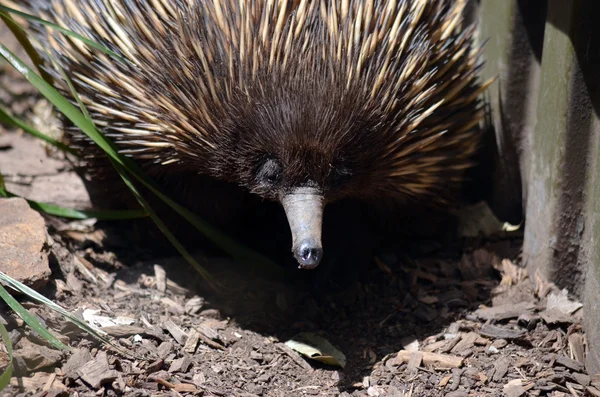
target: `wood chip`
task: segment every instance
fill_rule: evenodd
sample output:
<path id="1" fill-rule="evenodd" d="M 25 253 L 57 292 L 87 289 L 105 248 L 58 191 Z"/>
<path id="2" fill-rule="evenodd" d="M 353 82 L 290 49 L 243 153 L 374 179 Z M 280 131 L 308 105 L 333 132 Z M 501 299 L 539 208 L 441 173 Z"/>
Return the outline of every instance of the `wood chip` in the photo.
<path id="1" fill-rule="evenodd" d="M 56 379 L 57 375 L 56 373 L 52 373 L 48 378 L 42 389 L 42 391 L 46 392 L 50 390 L 52 387 Z M 61 384 L 63 387 L 65 386 Z"/>
<path id="2" fill-rule="evenodd" d="M 437 303 L 439 301 L 438 297 L 434 296 L 424 296 L 419 298 L 418 297 L 418 301 L 425 304 L 430 305 Z"/>
<path id="3" fill-rule="evenodd" d="M 503 390 L 506 397 L 519 397 L 526 393 L 526 389 L 523 387 L 521 379 L 513 379 L 506 384 L 504 385 Z"/>
<path id="4" fill-rule="evenodd" d="M 523 302 L 516 304 L 508 304 L 486 308 L 479 309 L 473 313 L 478 317 L 484 320 L 493 320 L 498 321 L 516 318 L 523 314 L 532 314 L 535 307 L 534 302 Z"/>
<path id="5" fill-rule="evenodd" d="M 21 370 L 29 372 L 36 372 L 44 368 L 48 368 L 58 366 L 62 358 L 62 352 L 57 350 L 51 349 L 45 346 L 39 345 L 32 342 L 27 339 L 23 338 L 21 342 L 21 348 L 14 351 L 14 359 L 16 364 Z"/>
<path id="6" fill-rule="evenodd" d="M 159 301 L 167 307 L 168 307 L 169 311 L 169 312 L 180 315 L 185 313 L 185 309 L 183 305 L 182 305 L 170 298 L 166 297 L 162 297 Z"/>
<path id="7" fill-rule="evenodd" d="M 36 395 L 61 395 L 68 390 L 64 384 L 56 380 L 56 374 L 50 374 L 42 372 L 38 372 L 29 377 L 13 377 L 10 379 L 10 383 L 13 387 L 21 389 L 32 394 L 35 391 L 41 391 L 43 392 Z M 49 390 L 59 391 L 57 393 L 48 393 Z"/>
<path id="8" fill-rule="evenodd" d="M 419 341 L 416 336 L 412 335 L 411 336 L 407 336 L 402 338 L 400 341 L 404 350 L 411 351 L 418 351 L 419 349 Z"/>
<path id="9" fill-rule="evenodd" d="M 77 371 L 85 364 L 91 360 L 91 355 L 88 349 L 74 349 L 73 354 L 69 358 L 61 370 L 65 377 L 75 379 L 79 377 Z"/>
<path id="10" fill-rule="evenodd" d="M 579 397 L 579 395 L 572 384 L 570 382 L 566 382 L 566 386 L 569 391 L 573 397 Z"/>
<path id="11" fill-rule="evenodd" d="M 572 374 L 574 379 L 581 385 L 583 386 L 587 386 L 589 385 L 591 381 L 591 377 L 589 375 L 581 373 L 577 373 L 577 372 Z"/>
<path id="12" fill-rule="evenodd" d="M 162 266 L 156 264 L 155 266 L 154 264 L 154 268 L 156 283 L 156 288 L 159 292 L 164 293 L 166 292 L 167 285 L 167 281 L 166 272 Z"/>
<path id="13" fill-rule="evenodd" d="M 458 368 L 462 366 L 463 362 L 463 358 L 457 356 L 433 353 L 427 352 L 423 352 L 422 361 L 425 366 L 430 366 L 436 369 L 445 369 Z M 399 352 L 396 358 L 397 362 L 408 363 L 411 357 L 411 352 L 403 350 Z"/>
<path id="14" fill-rule="evenodd" d="M 168 320 L 162 324 L 163 329 L 170 333 L 173 337 L 180 345 L 184 345 L 187 334 L 178 326 L 170 320 Z"/>
<path id="15" fill-rule="evenodd" d="M 520 330 L 514 330 L 503 328 L 488 324 L 484 324 L 479 331 L 480 334 L 487 337 L 498 339 L 512 340 L 521 338 L 526 335 L 526 331 Z"/>
<path id="16" fill-rule="evenodd" d="M 464 334 L 460 334 L 462 335 L 461 339 L 450 351 L 453 353 L 461 353 L 467 350 L 472 348 L 475 342 L 480 336 L 475 332 L 471 332 Z"/>
<path id="17" fill-rule="evenodd" d="M 541 318 L 548 324 L 569 324 L 575 322 L 575 317 L 571 315 L 562 312 L 556 309 L 550 309 L 552 310 L 547 310 L 540 312 Z"/>
<path id="18" fill-rule="evenodd" d="M 418 368 L 419 367 L 420 367 L 423 360 L 423 357 L 424 353 L 422 352 L 414 351 L 410 351 L 410 356 L 407 367 L 407 372 L 412 373 L 417 372 Z"/>
<path id="19" fill-rule="evenodd" d="M 156 351 L 159 358 L 164 359 L 170 354 L 172 353 L 174 348 L 172 343 L 170 342 L 162 342 L 158 347 Z"/>
<path id="20" fill-rule="evenodd" d="M 491 379 L 495 382 L 500 382 L 504 377 L 507 373 L 510 365 L 510 361 L 508 357 L 504 357 L 500 359 L 494 364 L 494 373 Z"/>
<path id="21" fill-rule="evenodd" d="M 283 343 L 277 343 L 277 348 L 279 349 L 295 362 L 298 365 L 302 368 L 310 372 L 311 372 L 315 371 L 313 369 L 300 355 Z"/>
<path id="22" fill-rule="evenodd" d="M 434 352 L 437 350 L 442 348 L 450 343 L 450 341 L 446 340 L 442 340 L 440 341 L 434 342 L 428 345 L 424 346 L 422 350 L 426 352 Z"/>
<path id="23" fill-rule="evenodd" d="M 446 345 L 442 348 L 440 350 L 441 353 L 445 353 L 449 352 L 461 341 L 463 334 L 457 334 L 457 336 L 452 339 L 450 339 Z"/>
<path id="24" fill-rule="evenodd" d="M 200 340 L 200 334 L 197 330 L 193 329 L 191 329 L 189 333 L 189 335 L 183 348 L 184 351 L 189 354 L 194 354 Z"/>
<path id="25" fill-rule="evenodd" d="M 174 385 L 173 390 L 179 393 L 195 393 L 199 391 L 194 384 L 189 384 L 185 383 L 181 383 L 179 384 Z"/>
<path id="26" fill-rule="evenodd" d="M 192 298 L 185 302 L 184 308 L 186 313 L 192 315 L 196 314 L 201 310 L 205 303 L 205 302 L 204 298 L 198 297 L 197 296 Z"/>
<path id="27" fill-rule="evenodd" d="M 182 358 L 175 359 L 168 370 L 169 373 L 173 373 L 177 372 L 186 373 L 189 369 L 189 368 L 192 364 L 191 358 L 187 357 L 180 357 Z"/>
<path id="28" fill-rule="evenodd" d="M 585 366 L 579 362 L 569 358 L 563 355 L 557 355 L 554 363 L 563 366 L 576 372 L 581 372 Z"/>
<path id="29" fill-rule="evenodd" d="M 81 378 L 81 379 L 94 388 L 100 388 L 103 384 L 113 382 L 120 375 L 117 371 L 110 369 L 106 352 L 100 351 L 95 358 L 82 366 L 77 372 Z"/>
<path id="30" fill-rule="evenodd" d="M 119 325 L 113 326 L 101 327 L 101 330 L 106 332 L 109 335 L 117 338 L 128 337 L 134 335 L 138 335 L 136 334 L 142 335 L 146 334 L 146 330 L 141 327 L 125 325 Z"/>
<path id="31" fill-rule="evenodd" d="M 208 325 L 202 324 L 197 327 L 197 330 L 207 338 L 215 341 L 220 340 L 220 336 L 219 336 L 218 332 Z"/>
<path id="32" fill-rule="evenodd" d="M 586 387 L 586 391 L 591 394 L 591 395 L 596 397 L 600 397 L 600 390 L 599 390 L 596 388 L 591 386 L 587 386 L 589 387 Z"/>
<path id="33" fill-rule="evenodd" d="M 452 377 L 451 375 L 447 375 L 440 380 L 439 385 L 442 388 L 446 386 L 451 379 Z"/>
<path id="34" fill-rule="evenodd" d="M 48 281 L 51 275 L 47 252 L 43 249 L 46 242 L 46 229 L 44 218 L 37 212 L 30 208 L 29 204 L 23 198 L 1 198 L 0 203 L 0 271 L 35 289 L 43 287 Z"/>
<path id="35" fill-rule="evenodd" d="M 585 363 L 584 342 L 583 334 L 575 333 L 570 335 L 569 335 L 568 339 L 569 347 L 571 353 L 575 360 L 581 363 Z"/>
<path id="36" fill-rule="evenodd" d="M 199 339 L 207 345 L 214 348 L 221 350 L 225 350 L 225 347 L 219 343 L 209 338 L 205 335 L 204 334 L 199 332 L 198 335 Z"/>

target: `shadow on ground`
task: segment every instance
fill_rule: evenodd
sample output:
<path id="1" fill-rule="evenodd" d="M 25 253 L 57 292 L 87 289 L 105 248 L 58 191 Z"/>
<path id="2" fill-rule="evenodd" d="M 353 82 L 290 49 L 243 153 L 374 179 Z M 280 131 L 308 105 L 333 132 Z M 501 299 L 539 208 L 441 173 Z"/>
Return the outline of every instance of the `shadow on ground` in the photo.
<path id="1" fill-rule="evenodd" d="M 207 287 L 194 270 L 180 258 L 152 259 L 122 270 L 117 275 L 117 279 L 134 284 L 141 274 L 154 274 L 153 266 L 158 263 L 166 270 L 168 278 L 191 291 L 189 297 L 196 295 L 206 299 L 207 309 L 216 309 L 219 318 L 228 318 L 240 328 L 250 330 L 267 338 L 274 337 L 283 342 L 301 332 L 316 332 L 321 334 L 347 356 L 347 366 L 334 376 L 339 392 L 351 390 L 367 376 L 372 376 L 374 365 L 389 355 L 394 355 L 414 339 L 423 340 L 441 332 L 464 313 L 474 310 L 481 304 L 490 302 L 492 289 L 499 283 L 498 273 L 493 266 L 493 258 L 516 258 L 521 244 L 518 240 L 500 239 L 484 241 L 469 241 L 453 253 L 432 251 L 425 255 L 389 255 L 385 263 L 379 258 L 360 278 L 341 286 L 316 288 L 310 277 L 293 272 L 278 280 L 250 266 L 226 260 L 211 260 L 208 264 L 209 270 L 222 286 L 218 294 Z M 430 241 L 416 243 L 431 248 Z"/>

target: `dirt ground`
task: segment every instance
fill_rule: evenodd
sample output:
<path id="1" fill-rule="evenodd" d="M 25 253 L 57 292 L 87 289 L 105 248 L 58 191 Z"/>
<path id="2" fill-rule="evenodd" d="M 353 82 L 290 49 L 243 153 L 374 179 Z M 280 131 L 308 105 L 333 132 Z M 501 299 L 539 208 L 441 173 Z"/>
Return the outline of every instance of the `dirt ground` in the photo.
<path id="1" fill-rule="evenodd" d="M 124 240 L 104 240 L 107 229 L 86 221 L 69 222 L 45 216 L 50 238 L 48 247 L 52 276 L 42 293 L 106 332 L 117 345 L 134 356 L 110 350 L 43 306 L 22 300 L 25 306 L 74 349 L 68 354 L 50 348 L 5 306 L 0 305 L 0 318 L 9 331 L 15 350 L 16 375 L 0 396 L 169 396 L 190 395 L 213 396 L 573 396 L 600 396 L 600 377 L 585 373 L 585 336 L 581 328 L 581 305 L 541 279 L 534 292 L 532 278 L 520 265 L 520 232 L 464 240 L 457 255 L 449 256 L 435 244 L 426 256 L 376 258 L 372 267 L 355 283 L 334 291 L 314 291 L 300 284 L 256 275 L 251 268 L 220 258 L 212 258 L 207 265 L 223 286 L 218 294 L 208 289 L 194 270 L 178 257 L 159 257 Z M 16 131 L 1 129 L 0 134 L 0 169 L 10 190 L 29 198 L 80 208 L 87 200 L 83 185 L 60 156 L 49 156 L 41 143 Z M 284 343 L 302 332 L 320 335 L 346 356 L 343 369 L 307 359 Z M 32 89 L 7 71 L 0 76 L 0 102 L 28 120 L 40 111 Z M 0 348 L 0 369 L 5 358 Z"/>

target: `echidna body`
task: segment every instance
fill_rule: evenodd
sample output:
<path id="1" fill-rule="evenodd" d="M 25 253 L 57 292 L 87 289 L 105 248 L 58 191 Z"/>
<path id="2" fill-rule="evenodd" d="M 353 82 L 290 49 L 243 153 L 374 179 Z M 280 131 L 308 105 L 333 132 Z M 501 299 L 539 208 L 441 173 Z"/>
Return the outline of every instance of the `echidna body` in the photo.
<path id="1" fill-rule="evenodd" d="M 151 174 L 174 175 L 194 173 L 239 185 L 243 190 L 282 203 L 293 235 L 293 253 L 302 268 L 316 267 L 322 258 L 321 227 L 323 208 L 329 203 L 348 198 L 377 202 L 444 204 L 453 199 L 481 139 L 478 124 L 482 114 L 478 98 L 484 87 L 477 81 L 478 60 L 473 41 L 473 29 L 462 20 L 467 0 L 330 1 L 286 0 L 264 1 L 256 0 L 19 0 L 14 7 L 65 27 L 102 44 L 131 61 L 126 63 L 88 47 L 82 42 L 36 24 L 41 41 L 69 74 L 94 121 L 123 153 L 142 163 Z M 52 72 L 60 89 L 68 94 L 58 72 Z"/>

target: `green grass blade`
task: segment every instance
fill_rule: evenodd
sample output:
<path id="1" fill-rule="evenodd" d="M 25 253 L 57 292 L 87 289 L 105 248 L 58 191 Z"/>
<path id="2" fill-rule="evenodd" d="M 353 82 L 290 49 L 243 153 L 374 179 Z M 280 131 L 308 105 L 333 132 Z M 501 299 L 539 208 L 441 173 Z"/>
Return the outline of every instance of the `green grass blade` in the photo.
<path id="1" fill-rule="evenodd" d="M 67 218 L 76 219 L 87 219 L 94 218 L 100 220 L 125 220 L 143 218 L 149 215 L 143 210 L 80 210 L 61 207 L 56 205 L 39 202 L 31 200 L 25 199 L 32 209 L 51 215 Z M 4 187 L 4 183 L 0 183 L 0 197 L 9 198 L 19 196 L 10 192 Z"/>
<path id="2" fill-rule="evenodd" d="M 12 297 L 4 287 L 0 283 L 0 298 L 6 302 L 23 320 L 27 324 L 42 337 L 50 343 L 55 348 L 63 350 L 70 350 L 70 348 L 61 342 L 51 333 L 41 323 L 37 318 L 30 313 Z M 5 277 L 1 277 L 2 281 L 5 281 Z M 5 276 L 1 271 L 0 275 Z"/>
<path id="3" fill-rule="evenodd" d="M 60 73 L 64 80 L 67 84 L 71 93 L 76 100 L 80 110 L 84 116 L 87 120 L 93 123 L 93 121 L 85 105 L 78 94 L 71 80 L 65 71 L 55 57 L 48 53 L 49 58 L 52 60 L 53 64 L 57 69 Z"/>
<path id="4" fill-rule="evenodd" d="M 30 200 L 26 200 L 32 209 L 43 212 L 50 215 L 73 219 L 83 220 L 92 218 L 104 221 L 125 220 L 144 218 L 149 217 L 145 210 L 80 210 L 61 207 L 52 204 L 42 203 Z"/>
<path id="5" fill-rule="evenodd" d="M 17 118 L 12 116 L 4 109 L 0 106 L 0 123 L 10 126 L 17 127 L 28 133 L 33 136 L 42 140 L 50 144 L 63 151 L 71 154 L 77 156 L 76 151 L 71 148 L 67 145 L 48 136 L 35 129 Z"/>
<path id="6" fill-rule="evenodd" d="M 116 345 L 107 337 L 105 332 L 90 325 L 54 302 L 28 287 L 0 271 L 0 281 L 4 282 L 11 288 L 46 306 L 56 312 L 60 314 L 69 321 L 70 321 L 83 330 L 102 342 L 111 347 L 116 351 L 125 356 L 141 359 L 142 358 Z M 8 296 L 13 299 L 4 288 L 4 291 Z M 0 296 L 4 300 L 4 296 Z"/>
<path id="7" fill-rule="evenodd" d="M 50 83 L 54 80 L 51 77 L 42 67 L 43 61 L 31 43 L 24 30 L 13 20 L 11 16 L 3 12 L 0 12 L 0 17 L 11 31 L 21 46 L 27 54 L 40 73 L 43 78 Z M 6 7 L 0 5 L 1 9 Z"/>
<path id="8" fill-rule="evenodd" d="M 12 344 L 8 332 L 4 326 L 0 321 L 0 336 L 3 342 L 6 347 L 8 354 L 8 364 L 4 371 L 0 375 L 0 391 L 4 389 L 9 383 L 12 376 L 12 372 L 13 368 L 12 364 L 13 356 Z"/>
<path id="9" fill-rule="evenodd" d="M 194 267 L 213 289 L 218 290 L 219 286 L 217 282 L 196 260 L 175 237 L 166 226 L 139 192 L 130 179 L 126 172 L 117 165 L 117 168 L 123 180 L 135 196 L 138 201 L 153 220 L 157 226 L 169 240 L 171 243 L 186 260 Z"/>
<path id="10" fill-rule="evenodd" d="M 50 22 L 30 14 L 25 13 L 2 5 L 0 5 L 0 10 L 12 14 L 20 16 L 28 20 L 37 22 L 60 32 L 66 35 L 81 41 L 90 47 L 98 50 L 124 63 L 132 63 L 131 61 L 104 46 L 86 38 L 72 31 Z"/>
<path id="11" fill-rule="evenodd" d="M 116 153 L 112 144 L 100 136 L 93 123 L 89 120 L 61 94 L 52 86 L 45 81 L 23 62 L 3 44 L 0 42 L 0 55 L 7 61 L 31 83 L 35 87 L 39 90 L 42 95 L 79 128 L 87 134 L 90 133 L 98 139 L 97 143 L 102 149 L 108 153 Z M 116 161 L 123 166 L 123 161 L 121 157 L 117 156 Z"/>

